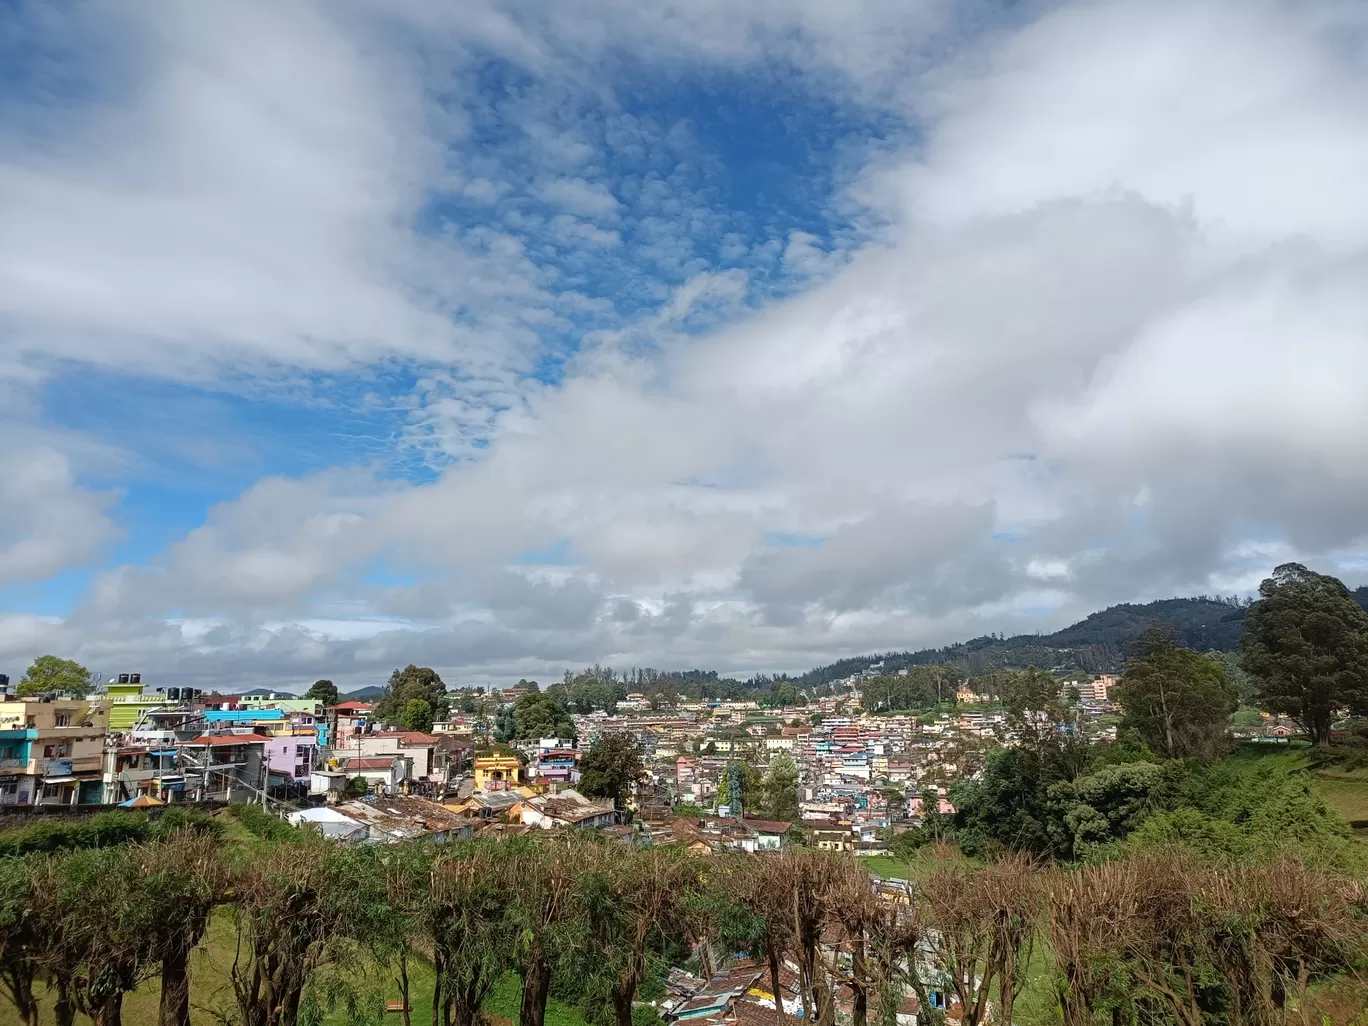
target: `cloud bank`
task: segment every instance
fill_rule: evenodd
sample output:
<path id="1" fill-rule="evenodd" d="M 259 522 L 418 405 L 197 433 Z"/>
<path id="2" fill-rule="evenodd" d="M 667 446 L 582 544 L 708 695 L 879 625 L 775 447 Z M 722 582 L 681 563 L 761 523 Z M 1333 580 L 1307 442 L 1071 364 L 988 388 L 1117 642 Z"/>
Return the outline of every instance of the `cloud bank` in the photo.
<path id="1" fill-rule="evenodd" d="M 151 23 L 124 7 L 20 8 L 13 38 L 47 52 L 0 111 L 0 381 L 14 391 L 0 462 L 11 493 L 0 516 L 0 584 L 12 584 L 0 625 L 0 658 L 17 665 L 43 650 L 219 687 L 331 678 L 361 685 L 410 660 L 470 682 L 552 674 L 581 663 L 795 670 L 847 653 L 948 642 L 992 630 L 1048 630 L 1105 604 L 1191 592 L 1244 592 L 1286 557 L 1364 580 L 1368 542 L 1368 79 L 1364 12 L 1354 5 L 1081 3 L 1013 8 L 865 3 L 836 19 L 829 6 L 603 4 L 556 5 L 270 5 L 188 9 Z M 364 458 L 322 442 L 308 467 L 280 468 L 265 454 L 247 486 L 204 497 L 184 526 L 136 553 L 151 451 L 33 398 L 91 372 L 216 393 L 278 411 L 349 405 L 389 426 Z M 78 570 L 87 582 L 54 614 L 23 588 Z"/>

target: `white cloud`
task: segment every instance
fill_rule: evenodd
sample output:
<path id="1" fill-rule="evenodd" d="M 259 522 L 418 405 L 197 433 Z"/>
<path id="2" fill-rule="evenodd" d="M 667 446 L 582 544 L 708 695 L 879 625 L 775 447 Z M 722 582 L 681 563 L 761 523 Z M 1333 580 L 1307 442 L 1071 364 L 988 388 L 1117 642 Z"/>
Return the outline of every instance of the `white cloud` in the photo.
<path id="1" fill-rule="evenodd" d="M 595 304 L 580 294 L 557 295 L 538 245 L 488 226 L 432 251 L 397 228 L 435 171 L 418 116 L 431 77 L 375 79 L 339 25 L 307 23 L 308 53 L 342 54 L 321 87 L 358 100 L 359 128 L 343 111 L 263 147 L 306 170 L 339 159 L 348 172 L 313 197 L 304 173 L 267 188 L 242 177 L 239 194 L 272 202 L 241 215 L 262 237 L 208 253 L 171 274 L 161 231 L 128 264 L 130 305 L 84 306 L 67 274 L 129 233 L 80 224 L 13 267 L 57 281 L 54 294 L 9 292 L 10 315 L 58 324 L 57 353 L 85 359 L 70 318 L 147 340 L 159 359 L 373 363 L 400 353 L 434 358 L 416 390 L 410 437 L 455 461 L 426 483 L 396 487 L 372 470 L 270 478 L 223 506 L 147 568 L 113 568 L 69 620 L 34 635 L 104 662 L 141 650 L 145 664 L 198 679 L 377 678 L 391 665 L 416 659 L 456 674 L 540 675 L 574 662 L 794 670 L 844 652 L 941 643 L 990 630 L 1049 628 L 1110 602 L 1249 586 L 1277 559 L 1300 555 L 1362 578 L 1368 491 L 1361 381 L 1368 380 L 1368 210 L 1360 184 L 1368 159 L 1367 78 L 1344 41 L 1354 7 L 1265 3 L 1156 5 L 1134 1 L 1055 8 L 922 76 L 944 12 L 895 4 L 750 6 L 558 5 L 555 9 L 468 6 L 469 26 L 432 7 L 405 9 L 439 47 L 485 46 L 583 87 L 624 40 L 667 68 L 791 64 L 804 79 L 927 121 L 915 147 L 881 153 L 852 191 L 885 218 L 876 240 L 848 253 L 791 230 L 782 260 L 812 282 L 798 295 L 752 307 L 748 274 L 694 265 L 695 202 L 665 177 L 633 183 L 616 198 L 597 182 L 583 135 L 538 124 L 538 162 L 513 187 L 463 165 L 459 187 L 587 251 L 624 238 L 591 220 L 650 210 L 633 225 L 644 255 L 683 281 L 631 324 L 605 316 L 554 386 L 517 379 L 538 353 L 527 325 Z M 115 174 L 26 168 L 31 196 L 81 194 L 157 204 L 148 223 L 177 222 L 160 207 L 172 170 L 130 191 Z M 237 312 L 195 302 L 202 281 L 241 265 L 233 287 L 260 300 Z M 279 253 L 316 254 L 317 290 L 273 269 Z M 99 517 L 101 500 L 59 473 L 55 493 Z M 544 221 L 514 203 L 528 188 L 563 212 Z M 464 297 L 474 305 L 459 329 L 434 315 Z M 387 123 L 414 147 L 386 149 L 372 133 Z M 0 654 L 22 655 L 29 642 L 4 629 Z M 329 106 L 306 90 L 304 126 Z M 232 75 L 233 93 L 277 83 Z M 161 276 L 184 292 L 147 296 Z M 715 238 L 736 255 L 756 240 Z M 384 584 L 370 576 L 378 562 L 395 569 Z"/>
<path id="2" fill-rule="evenodd" d="M 43 580 L 61 571 L 95 561 L 122 533 L 105 513 L 118 497 L 112 492 L 84 489 L 75 482 L 70 458 L 48 441 L 27 434 L 0 443 L 0 566 L 0 585 Z"/>
<path id="3" fill-rule="evenodd" d="M 560 178 L 543 185 L 540 190 L 541 197 L 547 202 L 564 208 L 574 213 L 600 217 L 611 215 L 618 210 L 619 204 L 615 197 L 601 183 L 592 183 L 580 178 Z"/>

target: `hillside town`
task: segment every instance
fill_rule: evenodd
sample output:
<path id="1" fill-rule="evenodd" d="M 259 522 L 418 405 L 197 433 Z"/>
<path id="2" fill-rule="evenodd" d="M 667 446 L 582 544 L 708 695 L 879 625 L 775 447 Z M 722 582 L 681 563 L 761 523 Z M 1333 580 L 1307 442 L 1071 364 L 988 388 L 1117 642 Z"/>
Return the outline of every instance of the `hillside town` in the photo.
<path id="1" fill-rule="evenodd" d="M 723 875 L 769 866 L 780 874 L 786 858 L 825 858 L 857 875 L 862 913 L 900 923 L 913 903 L 931 901 L 907 873 L 909 852 L 950 834 L 963 790 L 993 773 L 994 754 L 1092 749 L 1115 740 L 1124 717 L 1122 676 L 1024 670 L 961 679 L 944 666 L 891 670 L 877 660 L 861 671 L 802 691 L 785 678 L 667 692 L 656 674 L 647 690 L 598 667 L 544 688 L 537 683 L 449 690 L 430 667 L 396 669 L 385 686 L 346 697 L 324 679 L 301 695 L 262 689 L 238 694 L 154 684 L 129 671 L 87 689 L 93 676 L 72 661 L 44 655 L 31 666 L 18 695 L 0 677 L 0 830 L 118 810 L 156 818 L 178 808 L 209 816 L 220 809 L 268 834 L 279 830 L 339 852 L 412 842 L 596 841 L 629 848 L 618 856 L 701 857 Z M 662 972 L 648 1008 L 659 1020 L 705 1026 L 770 1022 L 776 1011 L 803 1017 L 826 1001 L 825 1022 L 864 1022 L 862 976 L 848 929 L 814 934 L 811 951 L 853 981 L 824 993 L 801 956 L 762 958 L 702 929 Z M 973 978 L 946 973 L 952 954 L 932 932 L 900 956 L 916 988 L 893 987 L 889 1018 L 901 1025 L 982 1022 L 992 1009 L 971 997 Z M 1253 719 L 1229 720 L 1228 733 L 1249 740 L 1287 743 L 1292 728 L 1278 715 L 1245 710 Z M 1200 669 L 1217 674 L 1232 710 L 1234 689 L 1213 659 L 1177 648 L 1156 632 L 1153 659 L 1194 656 Z M 1156 767 L 1141 762 L 1130 779 L 1145 787 Z M 968 852 L 973 833 L 962 831 L 957 842 Z"/>
<path id="2" fill-rule="evenodd" d="M 820 848 L 869 855 L 886 854 L 888 838 L 953 810 L 949 793 L 954 781 L 975 771 L 987 749 L 1011 740 L 1002 706 L 962 681 L 945 709 L 928 715 L 865 712 L 859 703 L 869 672 L 836 682 L 828 695 L 785 707 L 754 697 L 690 700 L 681 695 L 670 708 L 633 691 L 606 709 L 570 714 L 570 735 L 493 739 L 495 719 L 529 693 L 529 684 L 452 694 L 454 712 L 425 730 L 410 730 L 376 715 L 374 702 L 342 699 L 334 704 L 277 692 L 227 694 L 145 684 L 138 673 L 122 673 L 84 699 L 51 694 L 0 700 L 0 806 L 144 806 L 162 803 L 257 803 L 340 838 L 371 838 L 377 830 L 346 812 L 378 797 L 408 796 L 439 805 L 458 818 L 426 816 L 430 832 L 512 826 L 618 828 L 629 817 L 639 829 L 678 830 L 677 820 L 691 820 L 701 846 L 755 849 L 783 843 L 795 828 Z M 626 735 L 638 745 L 644 773 L 618 810 L 579 794 L 580 759 L 599 738 Z M 765 777 L 778 757 L 791 761 L 795 797 L 786 823 L 765 822 L 745 798 L 728 791 L 729 768 L 741 766 L 752 780 Z M 1061 682 L 1062 699 L 1072 703 L 1080 729 L 1099 739 L 1114 735 L 1113 675 Z M 1257 728 L 1273 740 L 1290 736 L 1290 727 L 1271 720 Z"/>

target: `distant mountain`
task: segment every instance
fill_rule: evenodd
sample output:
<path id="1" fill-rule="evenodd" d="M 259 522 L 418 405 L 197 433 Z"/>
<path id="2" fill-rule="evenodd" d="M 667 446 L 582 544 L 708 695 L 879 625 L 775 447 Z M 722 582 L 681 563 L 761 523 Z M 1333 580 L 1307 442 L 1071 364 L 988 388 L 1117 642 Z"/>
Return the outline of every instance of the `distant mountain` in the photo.
<path id="1" fill-rule="evenodd" d="M 343 695 L 342 697 L 348 700 L 361 701 L 373 700 L 383 696 L 384 690 L 383 686 L 371 685 Z"/>
<path id="2" fill-rule="evenodd" d="M 1050 635 L 986 636 L 938 649 L 884 653 L 843 659 L 803 674 L 797 681 L 799 686 L 814 686 L 854 675 L 881 663 L 885 673 L 917 665 L 949 662 L 965 675 L 975 675 L 999 668 L 1017 668 L 1033 665 L 1049 669 L 1071 669 L 1086 673 L 1117 671 L 1125 662 L 1127 645 L 1155 620 L 1175 628 L 1183 644 L 1201 651 L 1237 651 L 1243 634 L 1247 605 L 1236 600 L 1202 597 L 1159 600 L 1143 604 L 1122 604 L 1107 608 Z M 1352 593 L 1361 606 L 1368 611 L 1368 585 Z"/>
<path id="3" fill-rule="evenodd" d="M 263 688 L 255 688 L 241 693 L 241 697 L 252 696 L 268 696 L 273 695 L 280 698 L 287 699 L 291 699 L 301 697 L 292 693 L 282 691 L 277 689 Z"/>

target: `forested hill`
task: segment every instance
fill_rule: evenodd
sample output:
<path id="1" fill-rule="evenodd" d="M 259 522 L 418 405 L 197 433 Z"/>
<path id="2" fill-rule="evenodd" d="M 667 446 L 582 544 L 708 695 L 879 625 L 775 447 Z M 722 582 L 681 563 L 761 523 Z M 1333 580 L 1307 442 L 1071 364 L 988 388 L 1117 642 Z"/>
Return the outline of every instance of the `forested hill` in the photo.
<path id="1" fill-rule="evenodd" d="M 1243 633 L 1246 605 L 1236 600 L 1203 596 L 1160 600 L 1143 604 L 1122 604 L 1107 608 L 1051 635 L 986 636 L 938 649 L 882 653 L 844 659 L 810 671 L 798 678 L 799 687 L 813 686 L 854 675 L 881 662 L 884 673 L 915 665 L 950 663 L 967 676 L 980 674 L 998 668 L 1034 665 L 1046 668 L 1068 668 L 1091 674 L 1119 669 L 1125 658 L 1126 645 L 1156 620 L 1176 629 L 1184 644 L 1200 651 L 1237 651 Z M 1353 592 L 1360 604 L 1368 611 L 1368 586 Z"/>

